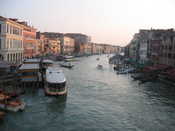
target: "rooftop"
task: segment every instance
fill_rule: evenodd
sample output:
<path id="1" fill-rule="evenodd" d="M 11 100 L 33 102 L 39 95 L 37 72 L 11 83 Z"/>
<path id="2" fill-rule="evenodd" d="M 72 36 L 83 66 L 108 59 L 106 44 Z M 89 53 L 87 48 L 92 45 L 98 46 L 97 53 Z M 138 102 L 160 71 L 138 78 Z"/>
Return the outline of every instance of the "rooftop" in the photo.
<path id="1" fill-rule="evenodd" d="M 22 64 L 22 66 L 18 69 L 21 70 L 26 70 L 35 69 L 39 69 L 39 64 Z"/>

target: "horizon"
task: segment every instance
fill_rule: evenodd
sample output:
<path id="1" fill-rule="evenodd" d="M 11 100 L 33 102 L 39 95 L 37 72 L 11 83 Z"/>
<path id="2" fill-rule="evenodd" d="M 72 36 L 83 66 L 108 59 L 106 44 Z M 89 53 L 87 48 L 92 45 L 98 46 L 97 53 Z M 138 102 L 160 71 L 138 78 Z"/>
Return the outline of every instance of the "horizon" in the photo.
<path id="1" fill-rule="evenodd" d="M 102 43 L 120 46 L 124 46 L 128 44 L 132 38 L 134 34 L 139 32 L 140 29 L 167 29 L 174 28 L 175 19 L 169 14 L 175 10 L 174 8 L 175 2 L 172 0 L 163 1 L 165 0 L 157 0 L 153 1 L 149 0 L 136 0 L 132 1 L 126 0 L 119 1 L 113 0 L 87 0 L 89 1 L 81 0 L 73 0 L 75 1 L 67 0 L 51 0 L 53 1 L 45 0 L 38 0 L 36 1 L 32 0 L 28 1 L 16 0 L 11 1 L 9 0 L 2 0 L 0 6 L 1 10 L 0 15 L 4 17 L 11 18 L 16 18 L 20 20 L 27 21 L 29 25 L 34 26 L 38 31 L 45 32 L 76 33 L 80 33 L 85 34 L 91 37 L 93 43 Z"/>

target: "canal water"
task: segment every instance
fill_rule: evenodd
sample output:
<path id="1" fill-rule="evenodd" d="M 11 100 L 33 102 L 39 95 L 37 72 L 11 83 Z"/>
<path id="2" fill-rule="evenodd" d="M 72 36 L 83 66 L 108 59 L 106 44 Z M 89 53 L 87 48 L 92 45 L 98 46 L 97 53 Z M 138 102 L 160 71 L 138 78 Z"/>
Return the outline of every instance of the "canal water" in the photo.
<path id="1" fill-rule="evenodd" d="M 22 98 L 27 104 L 25 112 L 12 113 L 8 113 L 4 120 L 0 122 L 0 131 L 72 131 L 175 131 L 175 88 L 157 83 L 148 83 L 139 85 L 137 81 L 132 80 L 129 75 L 118 75 L 113 71 L 112 66 L 108 64 L 108 59 L 106 55 L 94 56 L 79 58 L 80 61 L 74 62 L 75 68 L 71 70 L 67 69 L 63 69 L 68 81 L 68 94 L 67 99 L 58 99 L 44 96 L 43 89 L 30 89 Z M 102 64 L 105 68 L 101 70 L 97 69 L 97 64 Z M 99 57 L 99 62 L 95 59 Z"/>

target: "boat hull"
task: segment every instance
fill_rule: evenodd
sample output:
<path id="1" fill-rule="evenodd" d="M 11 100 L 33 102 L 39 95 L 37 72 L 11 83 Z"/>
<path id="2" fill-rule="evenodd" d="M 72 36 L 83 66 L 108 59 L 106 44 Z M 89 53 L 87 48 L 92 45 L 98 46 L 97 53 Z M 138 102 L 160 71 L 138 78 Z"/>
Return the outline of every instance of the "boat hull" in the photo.
<path id="1" fill-rule="evenodd" d="M 62 65 L 60 64 L 61 67 L 68 68 L 70 69 L 74 67 L 74 65 L 69 66 L 65 65 Z"/>
<path id="2" fill-rule="evenodd" d="M 1 112 L 0 110 L 0 120 L 2 120 L 5 116 L 5 112 Z"/>
<path id="3" fill-rule="evenodd" d="M 61 91 L 57 92 L 50 91 L 48 87 L 45 87 L 45 95 L 48 96 L 56 96 L 54 97 L 59 96 L 67 96 L 67 95 L 68 90 L 66 86 L 64 90 L 65 91 Z"/>
<path id="4" fill-rule="evenodd" d="M 12 106 L 0 103 L 0 109 L 7 111 L 15 112 L 22 111 L 25 109 L 25 103 L 20 104 L 22 105 L 16 106 Z"/>

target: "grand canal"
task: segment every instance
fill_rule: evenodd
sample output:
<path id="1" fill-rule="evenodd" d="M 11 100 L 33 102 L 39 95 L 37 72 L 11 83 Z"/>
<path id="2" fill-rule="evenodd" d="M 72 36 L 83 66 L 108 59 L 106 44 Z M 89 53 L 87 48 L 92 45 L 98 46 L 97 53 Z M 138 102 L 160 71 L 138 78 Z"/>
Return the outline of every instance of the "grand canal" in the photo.
<path id="1" fill-rule="evenodd" d="M 45 97 L 42 89 L 30 89 L 22 98 L 27 104 L 25 112 L 12 113 L 8 113 L 4 120 L 0 122 L 0 131 L 40 131 L 38 130 L 47 131 L 173 131 L 175 127 L 175 88 L 157 83 L 148 83 L 139 85 L 137 81 L 132 81 L 129 75 L 116 75 L 112 68 L 108 63 L 108 58 L 104 55 L 100 57 L 100 61 L 96 60 L 97 56 L 95 56 L 80 58 L 80 61 L 74 63 L 75 67 L 73 70 L 63 69 L 68 81 L 69 92 L 66 100 L 57 99 L 55 98 Z M 104 69 L 99 71 L 96 67 L 98 63 L 104 64 Z"/>

